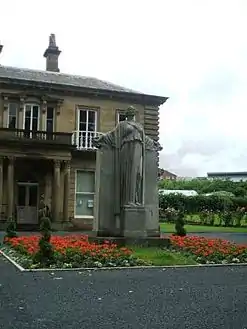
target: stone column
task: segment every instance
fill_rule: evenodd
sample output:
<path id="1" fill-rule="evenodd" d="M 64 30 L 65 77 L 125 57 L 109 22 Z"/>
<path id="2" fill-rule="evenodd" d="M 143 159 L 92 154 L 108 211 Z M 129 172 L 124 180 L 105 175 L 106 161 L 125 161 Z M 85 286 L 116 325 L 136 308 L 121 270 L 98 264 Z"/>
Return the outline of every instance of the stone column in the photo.
<path id="1" fill-rule="evenodd" d="M 52 199 L 53 201 L 53 219 L 54 221 L 58 221 L 60 218 L 60 184 L 61 166 L 61 161 L 57 160 L 55 160 L 54 163 L 54 186 Z"/>
<path id="2" fill-rule="evenodd" d="M 14 211 L 14 157 L 8 157 L 9 162 L 8 163 L 8 181 L 7 185 L 8 191 L 8 217 L 14 216 L 13 215 Z"/>
<path id="3" fill-rule="evenodd" d="M 63 215 L 64 221 L 68 221 L 69 217 L 68 209 L 69 201 L 70 182 L 70 161 L 65 161 L 64 174 L 64 192 L 63 209 Z"/>
<path id="4" fill-rule="evenodd" d="M 60 115 L 62 108 L 63 100 L 58 100 L 56 107 L 56 109 L 54 119 L 55 121 L 54 126 L 54 132 L 59 132 L 60 130 L 60 122 L 59 124 L 60 119 Z"/>
<path id="5" fill-rule="evenodd" d="M 24 129 L 25 125 L 24 124 L 24 117 L 25 103 L 25 99 L 27 98 L 23 97 L 20 97 L 19 115 L 18 116 L 18 128 L 20 129 Z"/>
<path id="6" fill-rule="evenodd" d="M 8 98 L 9 97 L 5 96 L 3 98 L 3 116 L 2 121 L 3 119 L 3 123 L 2 127 L 4 128 L 7 128 L 8 126 L 8 111 L 9 105 Z"/>
<path id="7" fill-rule="evenodd" d="M 1 219 L 3 208 L 3 157 L 0 157 L 0 217 Z"/>
<path id="8" fill-rule="evenodd" d="M 41 118 L 40 127 L 40 129 L 38 130 L 45 131 L 46 131 L 46 125 L 47 109 L 47 102 L 44 98 L 42 104 Z"/>

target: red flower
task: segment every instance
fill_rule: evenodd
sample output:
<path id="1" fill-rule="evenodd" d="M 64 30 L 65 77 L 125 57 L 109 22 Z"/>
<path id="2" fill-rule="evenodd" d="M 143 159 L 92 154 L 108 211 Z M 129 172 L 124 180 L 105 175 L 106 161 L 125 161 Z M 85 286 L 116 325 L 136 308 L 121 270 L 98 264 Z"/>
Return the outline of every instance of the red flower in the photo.
<path id="1" fill-rule="evenodd" d="M 222 260 L 229 256 L 230 257 L 240 257 L 247 258 L 247 245 L 238 245 L 225 240 L 217 239 L 208 239 L 204 237 L 195 236 L 183 237 L 175 236 L 171 236 L 170 239 L 173 247 L 182 250 L 189 252 L 194 255 L 202 257 L 205 257 L 210 260 Z"/>
<path id="2" fill-rule="evenodd" d="M 102 257 L 107 259 L 116 258 L 124 256 L 126 257 L 132 254 L 131 250 L 124 248 L 120 248 L 115 244 L 106 241 L 102 244 L 90 243 L 88 240 L 88 236 L 82 235 L 70 235 L 66 236 L 51 236 L 51 244 L 53 245 L 54 251 L 64 256 L 68 250 L 80 252 L 91 257 Z M 24 252 L 30 255 L 33 255 L 39 251 L 39 245 L 40 235 L 34 235 L 32 236 L 20 236 L 22 237 L 8 239 L 7 242 L 11 247 L 21 252 Z"/>

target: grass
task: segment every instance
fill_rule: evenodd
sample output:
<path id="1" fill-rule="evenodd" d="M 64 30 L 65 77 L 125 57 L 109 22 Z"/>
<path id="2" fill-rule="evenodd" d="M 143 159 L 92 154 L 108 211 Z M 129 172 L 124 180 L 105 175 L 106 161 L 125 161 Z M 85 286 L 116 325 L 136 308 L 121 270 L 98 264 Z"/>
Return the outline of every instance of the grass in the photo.
<path id="1" fill-rule="evenodd" d="M 144 248 L 138 247 L 132 247 L 130 248 L 134 251 L 134 255 L 138 257 L 138 258 L 150 263 L 153 265 L 158 266 L 162 266 L 183 265 L 193 265 L 198 263 L 190 256 L 184 255 L 178 252 L 174 252 L 169 250 L 164 250 L 159 248 L 153 247 Z"/>
<path id="2" fill-rule="evenodd" d="M 185 225 L 185 226 L 187 233 L 195 233 L 206 232 L 210 232 L 215 233 L 213 232 L 228 233 L 247 233 L 247 227 L 222 227 L 212 226 L 192 225 Z M 175 229 L 174 224 L 170 223 L 160 223 L 160 228 L 162 233 L 174 233 L 175 231 Z"/>

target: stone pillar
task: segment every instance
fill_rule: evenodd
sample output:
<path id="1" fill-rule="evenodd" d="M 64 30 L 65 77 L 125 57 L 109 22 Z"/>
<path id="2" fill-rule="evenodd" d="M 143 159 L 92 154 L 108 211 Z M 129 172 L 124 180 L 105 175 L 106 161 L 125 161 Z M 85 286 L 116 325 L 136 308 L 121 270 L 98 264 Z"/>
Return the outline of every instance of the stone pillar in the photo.
<path id="1" fill-rule="evenodd" d="M 1 219 L 3 208 L 3 157 L 0 157 L 0 217 Z"/>
<path id="2" fill-rule="evenodd" d="M 7 185 L 8 193 L 8 217 L 14 216 L 13 215 L 14 211 L 14 157 L 8 157 L 9 162 L 8 163 L 8 181 Z"/>
<path id="3" fill-rule="evenodd" d="M 55 160 L 54 163 L 54 181 L 53 198 L 52 196 L 53 204 L 53 219 L 54 221 L 58 221 L 60 218 L 60 184 L 61 166 L 61 161 Z"/>
<path id="4" fill-rule="evenodd" d="M 44 178 L 45 182 L 44 187 L 44 201 L 47 206 L 49 203 L 49 178 L 50 178 L 48 173 L 47 172 Z"/>
<path id="5" fill-rule="evenodd" d="M 58 100 L 56 107 L 54 119 L 55 120 L 54 123 L 54 132 L 59 132 L 60 130 L 60 115 L 62 108 L 63 100 Z"/>
<path id="6" fill-rule="evenodd" d="M 63 215 L 64 221 L 68 221 L 69 217 L 68 207 L 69 203 L 69 199 L 70 183 L 70 162 L 68 161 L 65 162 L 64 173 L 64 192 L 63 209 Z"/>
<path id="7" fill-rule="evenodd" d="M 24 129 L 25 126 L 24 121 L 24 116 L 25 106 L 25 102 L 26 98 L 24 97 L 20 97 L 19 115 L 18 116 L 18 128 L 20 129 Z"/>
<path id="8" fill-rule="evenodd" d="M 47 102 L 44 98 L 42 104 L 41 118 L 40 129 L 38 130 L 45 131 L 46 131 L 46 125 L 47 109 Z"/>
<path id="9" fill-rule="evenodd" d="M 7 128 L 8 126 L 8 111 L 9 105 L 8 98 L 9 97 L 5 96 L 3 98 L 3 128 Z"/>

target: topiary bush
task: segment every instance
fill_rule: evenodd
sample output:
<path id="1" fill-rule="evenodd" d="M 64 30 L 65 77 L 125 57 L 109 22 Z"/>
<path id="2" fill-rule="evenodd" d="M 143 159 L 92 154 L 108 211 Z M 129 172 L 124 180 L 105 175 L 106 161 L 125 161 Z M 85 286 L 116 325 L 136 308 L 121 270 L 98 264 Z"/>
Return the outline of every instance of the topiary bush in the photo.
<path id="1" fill-rule="evenodd" d="M 40 223 L 40 230 L 42 235 L 39 241 L 39 250 L 36 254 L 34 258 L 34 261 L 43 265 L 43 266 L 47 266 L 53 263 L 54 259 L 54 250 L 52 244 L 50 243 L 51 235 L 51 222 L 49 218 L 47 217 L 42 217 Z"/>
<path id="2" fill-rule="evenodd" d="M 179 236 L 186 236 L 186 231 L 184 227 L 185 223 L 184 218 L 184 212 L 182 211 L 178 211 L 177 216 L 175 223 L 175 231 L 177 231 L 173 234 Z"/>
<path id="3" fill-rule="evenodd" d="M 16 226 L 16 222 L 14 218 L 13 217 L 9 217 L 7 224 L 5 238 L 4 236 L 4 241 L 7 238 L 13 238 L 17 237 Z"/>

